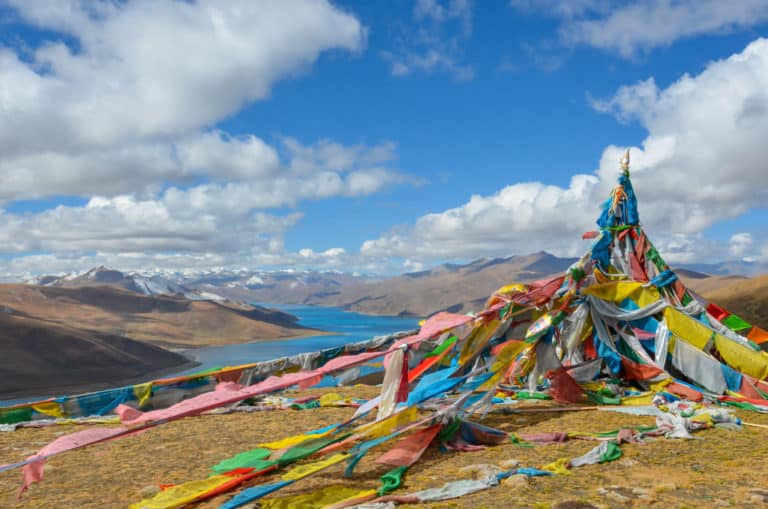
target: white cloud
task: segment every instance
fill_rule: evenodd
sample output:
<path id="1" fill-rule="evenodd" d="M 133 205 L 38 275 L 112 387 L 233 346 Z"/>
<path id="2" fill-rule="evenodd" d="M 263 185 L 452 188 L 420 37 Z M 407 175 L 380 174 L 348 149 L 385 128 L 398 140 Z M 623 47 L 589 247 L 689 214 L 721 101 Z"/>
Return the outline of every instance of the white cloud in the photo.
<path id="1" fill-rule="evenodd" d="M 463 45 L 472 33 L 472 2 L 468 0 L 417 0 L 413 10 L 414 26 L 404 27 L 392 51 L 380 51 L 381 57 L 389 63 L 392 74 L 396 76 L 406 76 L 416 72 L 446 72 L 459 81 L 473 80 L 474 71 L 471 65 L 462 63 Z"/>
<path id="2" fill-rule="evenodd" d="M 712 256 L 727 255 L 727 247 L 707 240 L 703 235 L 705 229 L 721 220 L 736 217 L 753 208 L 763 207 L 768 199 L 768 167 L 761 149 L 768 134 L 768 40 L 758 39 L 738 54 L 711 64 L 698 76 L 685 75 L 666 89 L 659 90 L 651 79 L 619 90 L 613 98 L 599 103 L 601 110 L 614 112 L 620 119 L 639 121 L 649 132 L 641 147 L 632 148 L 632 178 L 640 203 L 641 219 L 652 238 L 669 253 L 670 261 L 712 260 Z M 466 203 L 455 208 L 422 216 L 413 225 L 402 227 L 362 245 L 361 252 L 370 257 L 397 256 L 412 259 L 467 258 L 529 252 L 544 249 L 560 254 L 576 255 L 588 247 L 578 239 L 583 231 L 593 229 L 599 206 L 608 194 L 618 174 L 617 163 L 624 148 L 609 146 L 603 152 L 599 167 L 593 175 L 575 175 L 568 187 L 548 186 L 534 181 L 510 185 L 490 196 L 474 196 Z"/>
<path id="3" fill-rule="evenodd" d="M 526 13 L 535 12 L 542 12 L 546 14 L 568 19 L 589 14 L 603 14 L 610 9 L 611 0 L 509 0 L 509 5 Z"/>
<path id="4" fill-rule="evenodd" d="M 61 2 L 14 0 L 13 4 L 24 21 L 68 35 L 78 42 L 77 50 L 51 39 L 35 50 L 32 62 L 25 62 L 8 49 L 0 50 L 0 79 L 4 85 L 0 103 L 0 149 L 4 154 L 44 150 L 70 150 L 76 147 L 106 147 L 138 140 L 155 140 L 207 127 L 240 109 L 245 103 L 265 98 L 275 82 L 308 68 L 322 51 L 336 48 L 351 51 L 361 49 L 364 31 L 358 20 L 323 1 L 300 0 L 260 3 L 244 0 L 183 2 L 164 0 L 89 3 L 72 0 Z"/>
<path id="5" fill-rule="evenodd" d="M 421 262 L 415 261 L 407 259 L 403 262 L 403 266 L 407 272 L 419 272 L 425 270 L 425 264 Z"/>
<path id="6" fill-rule="evenodd" d="M 373 146 L 361 145 L 347 147 L 325 139 L 307 147 L 292 138 L 285 138 L 277 148 L 252 135 L 234 138 L 219 130 L 187 136 L 172 143 L 148 143 L 105 150 L 89 150 L 72 154 L 46 152 L 19 157 L 0 158 L 0 200 L 35 199 L 55 195 L 91 196 L 95 194 L 112 195 L 130 193 L 153 194 L 161 183 L 185 184 L 200 177 L 229 184 L 198 186 L 194 192 L 221 187 L 255 189 L 262 201 L 249 200 L 257 209 L 292 204 L 306 198 L 369 194 L 378 190 L 385 185 L 416 181 L 386 167 L 397 157 L 395 145 L 388 142 Z"/>
<path id="7" fill-rule="evenodd" d="M 283 233 L 297 222 L 302 215 L 294 213 L 282 217 L 232 208 L 222 203 L 218 209 L 212 208 L 192 210 L 188 207 L 180 208 L 170 200 L 140 200 L 128 195 L 111 198 L 93 198 L 83 207 L 60 206 L 37 214 L 0 214 L 0 240 L 6 252 L 54 251 L 58 253 L 72 253 L 93 251 L 112 252 L 180 251 L 202 253 L 209 251 L 243 251 L 255 246 L 268 251 L 275 247 L 268 242 L 275 238 L 280 239 Z"/>
<path id="8" fill-rule="evenodd" d="M 745 232 L 737 233 L 731 236 L 729 240 L 729 250 L 731 255 L 737 258 L 741 258 L 749 253 L 754 243 L 752 234 Z"/>
<path id="9" fill-rule="evenodd" d="M 472 5 L 470 0 L 448 0 L 444 5 L 438 0 L 417 0 L 414 9 L 414 19 L 419 20 L 430 19 L 439 23 L 444 23 L 454 19 L 460 20 L 463 24 L 463 29 L 466 34 L 472 31 L 471 17 Z"/>
<path id="10" fill-rule="evenodd" d="M 562 22 L 559 33 L 560 39 L 568 45 L 585 45 L 617 53 L 625 57 L 630 57 L 647 50 L 670 45 L 679 39 L 707 34 L 720 34 L 757 25 L 768 20 L 768 4 L 763 0 L 742 0 L 735 2 L 727 2 L 720 0 L 635 0 L 628 2 L 612 2 L 604 0 L 511 0 L 511 6 L 525 10 L 535 10 L 561 18 Z"/>
<path id="11" fill-rule="evenodd" d="M 19 215 L 8 213 L 0 214 L 0 236 L 5 252 L 98 250 L 108 252 L 160 250 L 202 253 L 208 250 L 243 250 L 252 244 L 278 238 L 298 220 L 299 214 L 277 217 L 254 211 L 294 205 L 301 201 L 338 196 L 359 196 L 373 193 L 392 183 L 411 182 L 410 178 L 379 166 L 395 157 L 394 146 L 388 143 L 372 147 L 362 146 L 346 147 L 326 141 L 310 146 L 304 146 L 294 139 L 289 140 L 289 148 L 285 150 L 288 161 L 281 162 L 276 151 L 256 138 L 226 139 L 215 132 L 181 143 L 176 159 L 187 162 L 176 168 L 179 172 L 191 174 L 207 171 L 209 176 L 241 179 L 201 184 L 186 188 L 170 187 L 158 194 L 140 195 L 132 194 L 93 196 L 85 206 L 60 206 L 40 213 Z"/>

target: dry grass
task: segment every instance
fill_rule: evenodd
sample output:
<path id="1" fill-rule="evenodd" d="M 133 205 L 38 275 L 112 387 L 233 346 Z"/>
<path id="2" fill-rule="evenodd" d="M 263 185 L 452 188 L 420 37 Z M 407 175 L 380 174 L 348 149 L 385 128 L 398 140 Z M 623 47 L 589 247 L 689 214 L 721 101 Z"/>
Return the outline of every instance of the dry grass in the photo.
<path id="1" fill-rule="evenodd" d="M 655 440 L 643 445 L 622 445 L 624 456 L 614 463 L 578 468 L 570 475 L 523 480 L 514 478 L 493 489 L 448 502 L 430 504 L 425 507 L 525 507 L 571 509 L 594 507 L 744 507 L 758 505 L 765 482 L 761 474 L 768 451 L 768 429 L 747 427 L 740 431 L 713 429 L 697 433 L 698 440 Z M 210 467 L 223 459 L 267 441 L 311 430 L 339 421 L 353 413 L 351 408 L 323 408 L 304 411 L 282 411 L 197 417 L 171 423 L 139 435 L 61 455 L 49 460 L 44 483 L 34 486 L 20 503 L 13 498 L 21 477 L 18 471 L 0 474 L 0 508 L 119 508 L 140 500 L 147 489 L 160 483 L 179 483 L 207 476 Z M 432 449 L 408 472 L 405 485 L 396 493 L 402 494 L 466 477 L 460 468 L 474 464 L 519 460 L 522 466 L 541 466 L 560 457 L 575 457 L 594 447 L 595 443 L 575 440 L 563 444 L 527 448 L 507 444 L 472 453 L 445 453 Z M 522 432 L 547 431 L 603 431 L 621 427 L 653 424 L 653 419 L 606 412 L 586 411 L 557 414 L 538 413 L 510 416 L 490 416 L 483 423 L 509 431 Z M 375 489 L 386 467 L 372 463 L 380 451 L 376 449 L 360 463 L 353 478 L 343 479 L 340 464 L 281 491 L 277 496 L 310 491 L 317 487 L 335 484 Z M 19 461 L 61 434 L 76 430 L 71 426 L 0 433 L 0 463 Z M 362 387 L 341 392 L 367 398 L 375 394 L 376 388 Z M 768 416 L 742 412 L 741 417 L 749 422 L 768 424 Z M 198 506 L 212 509 L 227 499 L 221 497 Z"/>

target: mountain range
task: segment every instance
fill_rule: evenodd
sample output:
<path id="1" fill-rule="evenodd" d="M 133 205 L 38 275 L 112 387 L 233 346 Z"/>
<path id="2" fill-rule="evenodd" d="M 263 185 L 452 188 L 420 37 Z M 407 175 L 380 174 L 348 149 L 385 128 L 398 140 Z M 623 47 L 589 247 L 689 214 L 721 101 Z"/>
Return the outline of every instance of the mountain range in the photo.
<path id="1" fill-rule="evenodd" d="M 561 258 L 545 252 L 526 255 L 479 259 L 466 264 L 443 264 L 428 270 L 389 277 L 377 277 L 335 272 L 304 271 L 215 270 L 193 273 L 170 273 L 148 275 L 136 273 L 126 273 L 99 267 L 82 274 L 56 277 L 47 276 L 34 281 L 52 287 L 84 287 L 96 284 L 115 286 L 142 294 L 183 296 L 192 300 L 202 300 L 333 306 L 360 313 L 381 315 L 426 316 L 441 310 L 465 312 L 481 309 L 488 296 L 499 287 L 512 282 L 527 283 L 561 273 L 575 262 L 576 258 Z M 682 280 L 696 292 L 708 297 L 722 289 L 748 281 L 761 270 L 768 273 L 768 267 L 756 263 L 736 261 L 705 265 L 682 265 L 675 268 Z M 707 273 L 696 269 L 704 267 L 712 272 Z M 733 273 L 743 268 L 745 274 Z M 762 280 L 758 278 L 756 283 L 759 288 Z"/>

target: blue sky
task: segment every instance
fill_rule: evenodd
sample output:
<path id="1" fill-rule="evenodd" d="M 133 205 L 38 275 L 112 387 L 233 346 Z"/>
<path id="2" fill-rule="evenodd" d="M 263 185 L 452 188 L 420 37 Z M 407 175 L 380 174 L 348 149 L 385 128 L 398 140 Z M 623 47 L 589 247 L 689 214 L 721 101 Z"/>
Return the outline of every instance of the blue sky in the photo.
<path id="1" fill-rule="evenodd" d="M 1 271 L 10 274 L 83 270 L 100 263 L 123 269 L 202 269 L 215 266 L 292 267 L 395 273 L 441 263 L 546 250 L 564 256 L 586 250 L 579 233 L 592 227 L 597 208 L 615 178 L 619 151 L 632 147 L 635 181 L 645 226 L 670 261 L 768 260 L 765 199 L 768 171 L 759 152 L 768 128 L 768 42 L 761 39 L 768 26 L 768 1 L 690 1 L 521 0 L 486 2 L 428 0 L 381 2 L 126 1 L 122 2 L 19 2 L 6 2 L 0 10 L 0 139 Z"/>

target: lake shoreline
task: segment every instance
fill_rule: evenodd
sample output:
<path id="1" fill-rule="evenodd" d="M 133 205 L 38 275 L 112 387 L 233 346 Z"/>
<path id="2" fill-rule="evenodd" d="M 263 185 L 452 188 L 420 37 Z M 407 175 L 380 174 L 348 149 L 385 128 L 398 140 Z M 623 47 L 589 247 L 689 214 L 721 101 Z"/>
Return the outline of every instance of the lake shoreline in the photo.
<path id="1" fill-rule="evenodd" d="M 65 385 L 58 384 L 42 389 L 38 387 L 27 391 L 19 390 L 4 392 L 0 389 L 0 406 L 7 406 L 12 400 L 36 401 L 67 395 L 73 395 L 132 385 L 166 377 L 188 375 L 195 372 L 222 366 L 234 366 L 258 362 L 335 347 L 405 330 L 413 330 L 416 326 L 416 320 L 411 318 L 370 316 L 333 307 L 297 305 L 286 305 L 298 314 L 299 321 L 296 335 L 267 339 L 263 338 L 247 341 L 215 342 L 211 344 L 200 345 L 167 344 L 161 345 L 156 342 L 146 342 L 182 357 L 187 361 L 147 372 L 141 375 L 101 382 Z"/>

